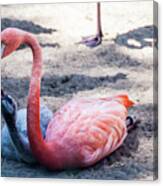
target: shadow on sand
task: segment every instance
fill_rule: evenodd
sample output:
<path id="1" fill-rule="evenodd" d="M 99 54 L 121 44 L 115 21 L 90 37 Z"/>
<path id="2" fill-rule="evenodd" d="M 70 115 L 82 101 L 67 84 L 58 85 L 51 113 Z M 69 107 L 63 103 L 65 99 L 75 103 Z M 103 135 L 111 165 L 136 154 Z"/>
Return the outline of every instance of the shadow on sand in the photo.
<path id="1" fill-rule="evenodd" d="M 41 96 L 53 96 L 58 97 L 63 96 L 67 94 L 71 94 L 76 93 L 79 91 L 90 90 L 94 89 L 98 87 L 105 87 L 109 85 L 109 83 L 115 83 L 120 80 L 127 80 L 127 75 L 122 73 L 117 73 L 116 75 L 112 76 L 107 76 L 93 77 L 84 75 L 76 74 L 67 75 L 59 76 L 54 75 L 50 76 L 49 74 L 45 74 L 42 79 L 41 88 Z M 29 85 L 29 78 L 21 78 L 23 79 L 15 78 L 7 78 L 9 77 L 3 78 L 2 76 L 2 86 L 6 92 L 14 96 L 14 97 L 21 98 L 26 96 L 28 91 L 27 92 Z M 17 91 L 15 91 L 20 89 L 21 86 L 21 92 L 20 90 L 17 94 Z"/>
<path id="2" fill-rule="evenodd" d="M 1 29 L 2 31 L 7 28 L 9 27 L 13 27 L 21 29 L 26 31 L 29 32 L 36 34 L 40 34 L 42 33 L 49 34 L 53 34 L 51 33 L 58 31 L 55 29 L 43 27 L 39 25 L 32 22 L 33 21 L 19 20 L 6 18 L 2 18 L 1 21 Z"/>
<path id="3" fill-rule="evenodd" d="M 18 28 L 34 34 L 43 34 L 41 33 L 48 34 L 52 34 L 53 32 L 57 32 L 57 30 L 52 28 L 47 28 L 35 23 L 31 21 L 21 20 L 11 19 L 7 18 L 3 18 L 2 20 L 1 18 L 1 29 L 2 31 L 7 28 L 10 27 Z M 39 44 L 43 47 L 58 47 L 58 48 L 60 47 L 59 43 L 41 43 Z M 23 45 L 18 49 L 24 49 L 26 46 L 27 45 Z"/>
<path id="4" fill-rule="evenodd" d="M 156 46 L 154 47 L 158 48 L 158 30 L 156 26 L 152 25 L 147 25 L 149 26 L 140 27 L 136 29 L 134 29 L 128 32 L 117 36 L 114 40 L 116 43 L 122 46 L 125 46 L 129 48 L 136 49 L 141 49 L 145 47 L 149 47 Z"/>

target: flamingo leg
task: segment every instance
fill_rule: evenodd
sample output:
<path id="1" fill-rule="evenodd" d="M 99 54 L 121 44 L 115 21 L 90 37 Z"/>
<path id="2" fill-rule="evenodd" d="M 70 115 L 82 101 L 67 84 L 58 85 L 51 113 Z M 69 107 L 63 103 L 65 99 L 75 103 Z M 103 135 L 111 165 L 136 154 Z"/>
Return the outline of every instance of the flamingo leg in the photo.
<path id="1" fill-rule="evenodd" d="M 101 7 L 100 2 L 97 2 L 97 31 L 96 35 L 93 36 L 83 37 L 81 42 L 78 43 L 84 44 L 89 47 L 95 47 L 101 44 L 103 35 L 102 31 L 101 18 Z"/>

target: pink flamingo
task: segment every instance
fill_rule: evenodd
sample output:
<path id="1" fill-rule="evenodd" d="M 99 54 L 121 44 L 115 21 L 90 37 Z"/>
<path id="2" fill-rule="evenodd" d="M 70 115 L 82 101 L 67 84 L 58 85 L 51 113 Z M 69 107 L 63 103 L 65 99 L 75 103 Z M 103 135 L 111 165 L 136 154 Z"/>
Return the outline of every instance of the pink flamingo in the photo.
<path id="1" fill-rule="evenodd" d="M 95 47 L 99 45 L 100 43 L 101 45 L 103 35 L 102 31 L 101 18 L 101 6 L 100 2 L 97 2 L 97 12 L 96 10 L 97 14 L 97 21 L 96 19 L 97 25 L 97 29 L 96 33 L 97 32 L 95 36 L 93 36 L 83 37 L 83 40 L 80 42 L 78 43 L 84 44 L 89 47 Z"/>
<path id="2" fill-rule="evenodd" d="M 42 57 L 41 48 L 36 38 L 30 33 L 13 28 L 8 28 L 1 33 L 1 41 L 3 46 L 2 57 L 5 57 L 17 49 L 21 44 L 26 43 L 31 47 L 33 55 L 33 61 L 32 74 L 27 103 L 27 129 L 30 146 L 32 153 L 38 162 L 49 169 L 54 170 L 73 168 L 87 167 L 92 165 L 110 154 L 118 148 L 123 142 L 127 135 L 128 128 L 125 123 L 127 115 L 127 108 L 131 107 L 134 103 L 128 96 L 127 94 L 122 94 L 111 97 L 101 98 L 75 98 L 71 100 L 56 112 L 48 125 L 45 137 L 44 139 L 41 132 L 40 123 L 40 85 L 41 79 Z"/>

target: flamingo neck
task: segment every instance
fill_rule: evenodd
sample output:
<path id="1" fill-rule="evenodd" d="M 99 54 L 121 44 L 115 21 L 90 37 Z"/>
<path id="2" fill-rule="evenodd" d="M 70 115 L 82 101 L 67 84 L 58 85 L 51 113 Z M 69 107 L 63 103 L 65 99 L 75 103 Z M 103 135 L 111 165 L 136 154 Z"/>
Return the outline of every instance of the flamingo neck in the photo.
<path id="1" fill-rule="evenodd" d="M 41 79 L 42 59 L 42 55 L 41 48 L 38 42 L 31 34 L 27 34 L 25 37 L 24 42 L 30 46 L 32 50 L 33 56 L 32 76 L 31 77 L 29 91 L 28 97 L 27 112 L 27 129 L 29 140 L 30 146 L 33 154 L 40 163 L 42 162 L 46 162 L 50 152 L 48 146 L 45 142 L 42 135 L 40 124 L 40 89 Z"/>

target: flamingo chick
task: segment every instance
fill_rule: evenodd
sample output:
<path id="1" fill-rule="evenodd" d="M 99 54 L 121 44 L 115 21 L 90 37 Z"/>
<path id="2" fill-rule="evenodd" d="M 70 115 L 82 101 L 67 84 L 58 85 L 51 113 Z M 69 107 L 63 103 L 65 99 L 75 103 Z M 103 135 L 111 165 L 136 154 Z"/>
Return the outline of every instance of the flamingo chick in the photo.
<path id="1" fill-rule="evenodd" d="M 22 109 L 18 111 L 17 110 L 17 105 L 15 100 L 11 96 L 3 94 L 3 96 L 1 93 L 1 107 L 2 115 L 4 118 L 6 123 L 3 127 L 1 133 L 1 151 L 2 157 L 13 160 L 22 161 L 26 162 L 27 163 L 34 163 L 37 161 L 36 160 L 33 156 L 30 149 L 29 142 L 27 135 L 27 109 Z M 53 115 L 52 111 L 51 111 L 45 106 L 41 106 L 40 110 L 41 124 L 41 128 L 43 136 L 44 138 L 47 127 L 48 124 Z"/>
<path id="2" fill-rule="evenodd" d="M 22 43 L 28 44 L 32 50 L 33 56 L 33 64 L 27 103 L 27 132 L 32 153 L 38 162 L 49 169 L 54 170 L 59 170 L 73 168 L 78 168 L 91 166 L 110 154 L 118 148 L 123 142 L 127 135 L 127 127 L 125 123 L 129 107 L 133 106 L 134 102 L 130 99 L 127 94 L 122 94 L 110 97 L 100 98 L 75 98 L 71 100 L 59 109 L 54 115 L 48 125 L 44 140 L 40 126 L 40 90 L 42 66 L 42 55 L 41 48 L 36 38 L 30 33 L 14 28 L 8 28 L 1 33 L 1 42 L 5 45 L 2 56 L 4 57 L 10 54 L 18 48 Z"/>

